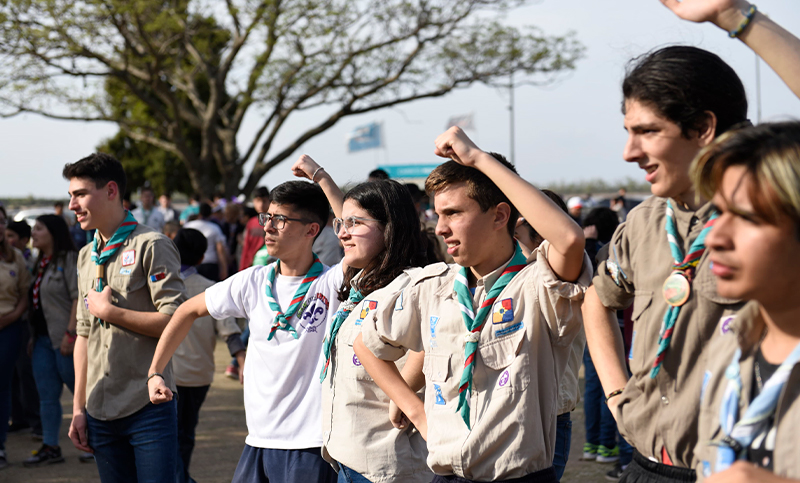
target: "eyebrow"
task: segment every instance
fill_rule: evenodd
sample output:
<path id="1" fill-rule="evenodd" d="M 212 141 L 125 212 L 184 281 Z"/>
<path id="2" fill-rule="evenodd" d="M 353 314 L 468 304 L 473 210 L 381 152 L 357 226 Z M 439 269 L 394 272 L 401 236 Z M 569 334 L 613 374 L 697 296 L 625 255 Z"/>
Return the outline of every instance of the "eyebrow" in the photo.
<path id="1" fill-rule="evenodd" d="M 636 124 L 629 127 L 622 126 L 627 131 L 632 130 L 636 131 L 647 130 L 653 130 L 662 128 L 659 124 L 653 123 L 646 123 L 644 124 Z"/>
<path id="2" fill-rule="evenodd" d="M 89 191 L 88 189 L 83 188 L 70 192 L 68 190 L 68 195 L 72 196 L 80 194 L 83 194 Z"/>

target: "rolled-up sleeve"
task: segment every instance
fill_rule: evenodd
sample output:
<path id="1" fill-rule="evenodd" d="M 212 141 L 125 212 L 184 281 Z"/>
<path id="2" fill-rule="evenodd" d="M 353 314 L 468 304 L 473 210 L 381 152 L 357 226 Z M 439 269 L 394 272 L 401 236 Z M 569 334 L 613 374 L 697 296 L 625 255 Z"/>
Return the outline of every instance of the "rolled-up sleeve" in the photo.
<path id="1" fill-rule="evenodd" d="M 635 289 L 633 282 L 633 271 L 630 258 L 631 246 L 626 228 L 627 223 L 622 223 L 617 228 L 607 249 L 607 258 L 599 261 L 597 272 L 593 279 L 593 283 L 598 296 L 605 307 L 615 310 L 622 310 L 628 307 L 633 301 Z"/>
<path id="2" fill-rule="evenodd" d="M 419 310 L 419 294 L 420 286 L 410 286 L 385 299 L 386 303 L 365 320 L 362 325 L 362 339 L 366 347 L 378 358 L 389 361 L 395 361 L 399 359 L 409 350 L 419 352 L 423 351 Z"/>

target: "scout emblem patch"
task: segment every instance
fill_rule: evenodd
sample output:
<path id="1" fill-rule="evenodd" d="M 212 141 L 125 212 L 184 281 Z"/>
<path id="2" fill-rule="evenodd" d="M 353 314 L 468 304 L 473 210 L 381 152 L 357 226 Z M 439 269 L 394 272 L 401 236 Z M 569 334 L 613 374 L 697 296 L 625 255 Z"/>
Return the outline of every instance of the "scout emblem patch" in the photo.
<path id="1" fill-rule="evenodd" d="M 359 315 L 359 319 L 363 320 L 371 310 L 375 310 L 377 307 L 377 301 L 366 300 L 362 306 L 362 309 Z"/>
<path id="2" fill-rule="evenodd" d="M 122 253 L 122 258 L 121 260 L 122 266 L 127 266 L 134 265 L 135 261 L 135 250 L 127 250 Z"/>
<path id="3" fill-rule="evenodd" d="M 493 308 L 492 320 L 493 324 L 497 324 L 502 323 L 513 321 L 514 317 L 513 306 L 513 300 L 510 298 L 501 301 L 495 304 Z"/>

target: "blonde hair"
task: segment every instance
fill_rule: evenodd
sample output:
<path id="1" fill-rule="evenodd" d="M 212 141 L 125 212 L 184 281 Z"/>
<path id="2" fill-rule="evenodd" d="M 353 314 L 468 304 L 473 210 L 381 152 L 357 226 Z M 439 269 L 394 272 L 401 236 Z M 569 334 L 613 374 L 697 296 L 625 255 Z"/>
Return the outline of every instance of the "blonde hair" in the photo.
<path id="1" fill-rule="evenodd" d="M 776 223 L 782 215 L 788 216 L 800 229 L 800 122 L 793 122 L 770 123 L 728 132 L 720 136 L 710 145 L 701 151 L 691 167 L 691 174 L 698 194 L 710 200 L 719 189 L 724 172 L 732 166 L 740 166 L 744 167 L 752 182 L 747 193 L 756 213 L 770 223 Z"/>

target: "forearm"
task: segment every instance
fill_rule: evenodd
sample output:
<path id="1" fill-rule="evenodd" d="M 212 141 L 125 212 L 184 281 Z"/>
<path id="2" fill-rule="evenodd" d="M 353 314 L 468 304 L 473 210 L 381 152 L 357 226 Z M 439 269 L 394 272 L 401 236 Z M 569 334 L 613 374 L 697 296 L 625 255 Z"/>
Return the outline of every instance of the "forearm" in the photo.
<path id="1" fill-rule="evenodd" d="M 218 257 L 218 263 L 220 280 L 227 278 L 228 270 L 228 263 L 227 259 L 228 255 L 225 248 L 225 245 L 221 243 L 217 243 L 216 250 Z"/>
<path id="2" fill-rule="evenodd" d="M 190 330 L 193 322 L 198 318 L 209 314 L 205 304 L 205 293 L 201 293 L 185 302 L 181 305 L 169 320 L 160 336 L 148 373 L 158 372 L 162 372 L 176 350 Z"/>
<path id="3" fill-rule="evenodd" d="M 411 390 L 415 392 L 421 390 L 425 385 L 425 377 L 422 369 L 424 362 L 425 352 L 417 352 L 409 351 L 405 365 L 400 373 L 404 380 Z"/>
<path id="4" fill-rule="evenodd" d="M 127 329 L 142 335 L 157 338 L 161 337 L 162 333 L 172 317 L 168 314 L 163 314 L 159 312 L 144 312 L 121 308 L 113 305 L 108 308 L 108 314 L 101 319 L 113 324 Z"/>
<path id="5" fill-rule="evenodd" d="M 87 370 L 88 365 L 87 360 L 87 338 L 79 335 L 76 340 L 73 353 L 74 378 L 73 414 L 77 414 L 81 413 L 85 410 L 86 402 L 86 392 Z"/>
<path id="6" fill-rule="evenodd" d="M 361 334 L 359 334 L 354 342 L 353 347 L 357 357 L 374 381 L 411 421 L 416 425 L 419 420 L 424 417 L 424 406 L 422 402 L 403 377 L 394 362 L 382 360 L 374 356 L 368 348 L 363 343 Z"/>
<path id="7" fill-rule="evenodd" d="M 335 216 L 337 217 L 341 217 L 343 204 L 343 199 L 344 195 L 328 173 L 324 169 L 320 169 L 316 177 L 316 181 L 322 189 L 326 196 Z"/>
<path id="8" fill-rule="evenodd" d="M 593 286 L 587 290 L 582 308 L 587 344 L 596 371 L 606 394 L 622 388 L 628 383 L 628 373 L 625 362 L 624 346 L 615 311 L 604 307 Z"/>
<path id="9" fill-rule="evenodd" d="M 76 298 L 72 303 L 67 330 L 67 331 L 71 332 L 75 332 L 77 327 L 77 307 L 78 301 Z"/>

